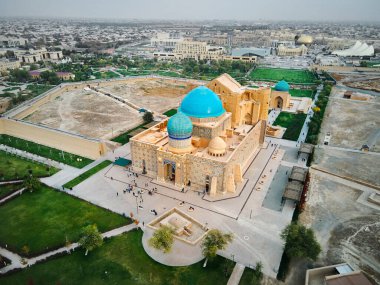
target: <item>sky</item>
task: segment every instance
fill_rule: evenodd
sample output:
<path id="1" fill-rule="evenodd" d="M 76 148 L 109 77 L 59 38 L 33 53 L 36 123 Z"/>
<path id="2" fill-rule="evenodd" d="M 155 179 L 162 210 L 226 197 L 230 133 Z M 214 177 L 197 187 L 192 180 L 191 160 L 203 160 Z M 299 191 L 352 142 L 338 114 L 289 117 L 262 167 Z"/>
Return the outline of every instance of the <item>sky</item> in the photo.
<path id="1" fill-rule="evenodd" d="M 61 18 L 65 17 L 76 18 L 97 18 L 113 19 L 166 20 L 239 20 L 258 21 L 262 20 L 331 21 L 380 21 L 380 0 L 186 0 L 70 0 L 0 0 L 0 17 L 38 17 Z"/>

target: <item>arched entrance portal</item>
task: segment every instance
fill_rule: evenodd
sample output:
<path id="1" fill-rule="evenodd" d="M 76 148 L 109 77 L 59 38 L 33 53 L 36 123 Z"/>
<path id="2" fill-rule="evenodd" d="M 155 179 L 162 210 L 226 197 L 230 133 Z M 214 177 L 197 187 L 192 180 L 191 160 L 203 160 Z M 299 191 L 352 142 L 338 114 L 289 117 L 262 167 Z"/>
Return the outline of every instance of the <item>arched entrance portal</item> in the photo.
<path id="1" fill-rule="evenodd" d="M 170 161 L 168 160 L 164 160 L 164 176 L 166 181 L 175 182 L 176 170 L 176 166 L 175 162 Z"/>
<path id="2" fill-rule="evenodd" d="M 245 122 L 245 124 L 251 124 L 252 122 L 252 115 L 249 113 L 248 112 L 245 116 L 244 120 Z"/>
<path id="3" fill-rule="evenodd" d="M 283 107 L 283 99 L 279 96 L 275 98 L 275 105 L 274 103 L 275 108 L 277 108 L 282 109 Z"/>

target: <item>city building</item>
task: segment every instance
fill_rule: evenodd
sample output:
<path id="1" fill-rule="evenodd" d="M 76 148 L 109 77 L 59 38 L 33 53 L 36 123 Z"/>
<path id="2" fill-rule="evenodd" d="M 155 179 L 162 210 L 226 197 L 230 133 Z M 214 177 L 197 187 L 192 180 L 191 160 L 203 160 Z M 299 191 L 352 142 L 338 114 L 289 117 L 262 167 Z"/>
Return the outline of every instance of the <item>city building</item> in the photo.
<path id="1" fill-rule="evenodd" d="M 182 101 L 177 114 L 163 121 L 131 138 L 131 153 L 133 170 L 157 179 L 157 183 L 171 184 L 179 189 L 187 187 L 194 191 L 205 192 L 212 197 L 218 195 L 235 193 L 243 180 L 242 175 L 248 166 L 255 152 L 260 149 L 264 141 L 270 94 L 271 91 L 269 87 L 256 89 L 243 87 L 226 73 L 209 82 L 206 86 L 198 87 L 189 92 Z"/>
<path id="2" fill-rule="evenodd" d="M 9 107 L 11 105 L 12 99 L 13 98 L 7 97 L 3 98 L 0 98 L 0 113 L 4 113 Z"/>
<path id="3" fill-rule="evenodd" d="M 173 51 L 176 46 L 176 44 L 183 41 L 184 40 L 179 33 L 157 33 L 155 37 L 151 38 L 151 46 L 159 49 L 163 51 Z"/>
<path id="4" fill-rule="evenodd" d="M 307 113 L 312 103 L 312 99 L 307 97 L 292 97 L 289 92 L 290 88 L 289 84 L 285 81 L 281 79 L 275 86 L 271 93 L 270 97 L 269 108 L 274 109 L 281 109 L 288 112 L 297 113 Z"/>
<path id="5" fill-rule="evenodd" d="M 313 38 L 311 36 L 307 35 L 303 35 L 299 36 L 296 40 L 296 44 L 298 45 L 302 45 L 309 46 L 313 43 Z"/>
<path id="6" fill-rule="evenodd" d="M 308 48 L 304 45 L 302 45 L 298 47 L 288 47 L 282 44 L 278 46 L 276 50 L 278 56 L 302 56 L 307 54 Z"/>
<path id="7" fill-rule="evenodd" d="M 174 53 L 182 59 L 191 58 L 198 60 L 207 59 L 211 59 L 216 56 L 222 55 L 226 52 L 224 48 L 220 46 L 211 46 L 206 43 L 207 42 L 187 41 L 181 41 L 176 44 L 174 49 Z"/>
<path id="8" fill-rule="evenodd" d="M 70 80 L 75 78 L 75 75 L 73 73 L 69 72 L 55 72 L 58 78 L 60 78 L 62 80 Z M 33 79 L 39 79 L 42 72 L 43 71 L 34 70 L 33 71 L 29 71 L 29 73 Z"/>
<path id="9" fill-rule="evenodd" d="M 27 45 L 28 41 L 26 39 L 22 38 L 14 38 L 10 37 L 0 36 L 0 47 L 5 47 L 7 48 L 12 47 L 16 47 L 23 46 Z"/>
<path id="10" fill-rule="evenodd" d="M 43 49 L 37 50 L 30 49 L 26 51 L 27 50 L 18 50 L 14 52 L 18 60 L 23 63 L 35 63 L 39 61 L 58 61 L 63 59 L 63 56 L 62 51 L 47 51 L 44 47 Z"/>
<path id="11" fill-rule="evenodd" d="M 20 62 L 16 61 L 11 61 L 4 59 L 0 59 L 0 72 L 6 71 L 12 69 L 20 68 Z"/>
<path id="12" fill-rule="evenodd" d="M 306 271 L 305 285 L 366 285 L 373 285 L 360 270 L 355 270 L 347 263 L 341 263 L 343 264 L 332 265 L 319 268 L 311 269 Z"/>

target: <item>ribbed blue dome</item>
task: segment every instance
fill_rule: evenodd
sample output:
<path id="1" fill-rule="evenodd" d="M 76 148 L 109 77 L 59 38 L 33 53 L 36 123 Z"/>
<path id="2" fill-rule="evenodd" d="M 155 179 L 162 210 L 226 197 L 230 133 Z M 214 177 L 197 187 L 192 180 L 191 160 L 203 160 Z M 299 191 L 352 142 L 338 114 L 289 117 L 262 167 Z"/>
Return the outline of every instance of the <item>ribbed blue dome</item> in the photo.
<path id="1" fill-rule="evenodd" d="M 199 86 L 188 93 L 183 100 L 180 106 L 179 110 L 189 117 L 202 118 L 217 117 L 221 115 L 226 112 L 222 105 L 222 103 L 217 94 L 208 88 L 204 86 Z"/>
<path id="2" fill-rule="evenodd" d="M 191 137 L 192 132 L 193 128 L 192 122 L 188 116 L 179 111 L 169 119 L 167 126 L 167 130 L 170 138 L 175 139 L 186 139 L 190 137 Z"/>
<path id="3" fill-rule="evenodd" d="M 282 80 L 280 81 L 275 85 L 274 89 L 277 91 L 289 91 L 290 87 L 288 83 L 286 81 Z"/>

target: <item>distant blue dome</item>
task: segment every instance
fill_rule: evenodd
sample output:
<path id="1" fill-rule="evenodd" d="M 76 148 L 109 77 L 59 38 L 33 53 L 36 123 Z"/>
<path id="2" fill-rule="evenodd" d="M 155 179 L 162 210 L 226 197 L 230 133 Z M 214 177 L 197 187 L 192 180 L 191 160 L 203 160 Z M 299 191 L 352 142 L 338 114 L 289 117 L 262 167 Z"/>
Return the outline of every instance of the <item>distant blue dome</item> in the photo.
<path id="1" fill-rule="evenodd" d="M 280 81 L 275 85 L 274 89 L 277 91 L 289 91 L 290 87 L 288 83 L 286 81 L 282 80 Z"/>
<path id="2" fill-rule="evenodd" d="M 183 113 L 179 111 L 169 119 L 167 126 L 167 130 L 170 138 L 173 139 L 178 139 L 178 140 L 190 138 L 192 133 L 193 127 L 192 122 L 188 116 L 187 116 Z"/>
<path id="3" fill-rule="evenodd" d="M 199 86 L 188 93 L 182 101 L 179 110 L 189 117 L 202 118 L 217 117 L 221 115 L 226 112 L 222 105 L 222 103 L 217 94 L 208 88 L 204 86 Z"/>

